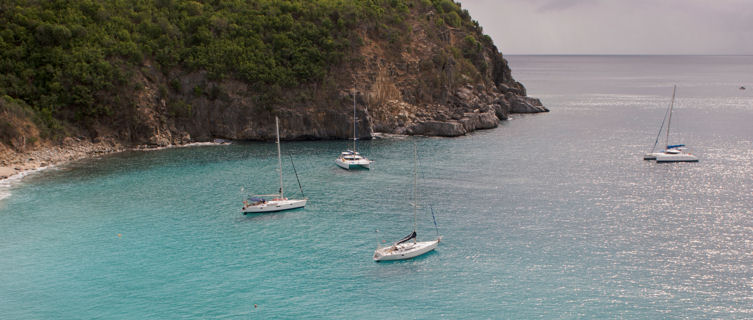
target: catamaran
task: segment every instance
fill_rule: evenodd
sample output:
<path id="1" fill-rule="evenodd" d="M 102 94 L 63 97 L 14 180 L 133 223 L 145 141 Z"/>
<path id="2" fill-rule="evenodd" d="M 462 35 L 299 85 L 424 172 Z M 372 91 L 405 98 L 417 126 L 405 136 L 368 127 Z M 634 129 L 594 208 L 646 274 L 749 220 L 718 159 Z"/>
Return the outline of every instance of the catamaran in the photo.
<path id="1" fill-rule="evenodd" d="M 644 160 L 655 160 L 658 162 L 698 162 L 698 158 L 690 153 L 685 150 L 687 150 L 684 144 L 669 145 L 669 137 L 672 114 L 676 90 L 676 86 L 674 86 L 671 102 L 664 119 L 660 127 L 659 133 L 650 152 L 644 155 Z M 664 120 L 667 122 L 665 143 L 666 149 L 660 152 L 654 152 L 664 127 Z"/>
<path id="2" fill-rule="evenodd" d="M 335 159 L 335 163 L 340 167 L 347 170 L 353 169 L 360 168 L 370 169 L 370 165 L 372 161 L 363 156 L 358 152 L 356 150 L 356 142 L 357 138 L 356 123 L 356 104 L 355 89 L 354 87 L 353 102 L 353 150 L 347 150 L 341 153 L 338 158 Z"/>
<path id="3" fill-rule="evenodd" d="M 694 155 L 686 151 L 686 148 L 682 144 L 680 145 L 668 146 L 664 153 L 656 156 L 656 162 L 660 163 L 669 162 L 699 162 L 698 158 Z"/>
<path id="4" fill-rule="evenodd" d="M 417 242 L 416 226 L 417 210 L 418 205 L 417 198 L 417 151 L 414 144 L 414 155 L 416 159 L 414 166 L 414 186 L 413 193 L 414 197 L 413 206 L 413 229 L 412 233 L 406 236 L 389 246 L 385 247 L 377 247 L 374 253 L 373 258 L 376 262 L 383 261 L 410 259 L 424 254 L 433 250 L 437 247 L 442 237 L 440 236 L 437 227 L 437 238 L 434 240 Z M 432 209 L 432 216 L 436 228 L 436 222 Z"/>
<path id="5" fill-rule="evenodd" d="M 275 117 L 276 129 L 276 139 L 278 158 L 278 168 L 280 185 L 278 194 L 260 195 L 250 195 L 243 203 L 242 211 L 244 215 L 252 213 L 275 212 L 299 208 L 306 206 L 307 199 L 289 199 L 284 196 L 284 190 L 282 172 L 281 151 L 279 133 L 279 121 L 277 117 Z M 302 196 L 303 196 L 303 192 L 299 179 L 298 181 Z M 296 177 L 298 180 L 297 171 L 296 173 Z"/>

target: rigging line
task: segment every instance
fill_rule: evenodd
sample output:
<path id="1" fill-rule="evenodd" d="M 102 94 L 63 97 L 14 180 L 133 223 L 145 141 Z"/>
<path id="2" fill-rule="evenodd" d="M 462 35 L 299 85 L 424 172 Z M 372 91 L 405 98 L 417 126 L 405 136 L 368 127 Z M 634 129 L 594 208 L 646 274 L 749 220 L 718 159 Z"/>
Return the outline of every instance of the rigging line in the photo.
<path id="1" fill-rule="evenodd" d="M 291 162 L 292 168 L 293 166 L 294 171 L 299 187 L 301 193 L 303 198 L 305 198 L 305 196 L 302 190 L 302 187 L 299 178 L 297 174 L 297 171 L 294 164 L 292 157 L 292 156 L 290 153 L 288 154 Z"/>
<path id="2" fill-rule="evenodd" d="M 433 207 L 430 205 L 431 212 L 437 235 L 438 236 L 439 236 L 438 227 L 435 217 Z"/>
<path id="3" fill-rule="evenodd" d="M 416 163 L 417 161 L 419 175 L 424 184 L 426 181 L 426 171 L 423 167 L 421 163 L 421 158 L 417 151 L 416 156 Z M 419 186 L 418 190 L 420 191 L 426 189 L 424 188 L 420 188 Z M 425 193 L 428 194 L 430 193 Z"/>
<path id="4" fill-rule="evenodd" d="M 426 181 L 426 171 L 423 167 L 421 163 L 421 158 L 418 152 L 417 151 L 417 146 L 416 149 L 416 158 L 417 170 L 418 174 L 422 181 Z M 430 194 L 428 193 L 423 193 L 420 191 L 425 190 L 425 188 L 417 186 L 417 192 L 420 194 Z M 429 205 L 430 209 L 432 205 L 427 203 L 431 203 L 431 201 L 426 200 L 425 202 Z M 416 143 L 414 139 L 414 148 L 416 144 Z M 423 214 L 427 213 L 424 210 Z M 416 206 L 418 206 L 418 203 L 416 203 Z M 433 214 L 433 208 L 432 210 L 432 216 Z M 435 224 L 436 226 L 436 221 Z"/>
<path id="5" fill-rule="evenodd" d="M 660 138 L 661 134 L 663 130 L 663 127 L 667 119 L 667 115 L 669 114 L 670 109 L 669 106 L 665 112 L 665 115 L 661 123 L 660 129 L 656 137 L 655 142 L 651 150 L 651 153 L 653 153 L 658 142 Z"/>
<path id="6" fill-rule="evenodd" d="M 295 198 L 300 191 L 295 191 L 294 193 L 289 195 L 289 198 Z"/>
<path id="7" fill-rule="evenodd" d="M 423 180 L 427 179 L 426 178 L 425 172 L 426 172 L 423 168 L 422 164 L 421 163 L 421 159 L 418 153 L 417 153 L 416 157 L 419 169 L 420 175 Z"/>

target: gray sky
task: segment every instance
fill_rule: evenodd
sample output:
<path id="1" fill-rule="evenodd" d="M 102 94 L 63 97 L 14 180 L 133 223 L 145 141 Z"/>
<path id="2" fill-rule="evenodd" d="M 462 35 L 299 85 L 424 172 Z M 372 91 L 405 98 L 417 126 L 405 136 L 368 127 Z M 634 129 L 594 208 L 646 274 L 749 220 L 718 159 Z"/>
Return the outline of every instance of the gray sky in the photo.
<path id="1" fill-rule="evenodd" d="M 753 0 L 460 0 L 463 8 L 469 11 L 473 19 L 478 21 L 503 54 L 753 54 Z"/>

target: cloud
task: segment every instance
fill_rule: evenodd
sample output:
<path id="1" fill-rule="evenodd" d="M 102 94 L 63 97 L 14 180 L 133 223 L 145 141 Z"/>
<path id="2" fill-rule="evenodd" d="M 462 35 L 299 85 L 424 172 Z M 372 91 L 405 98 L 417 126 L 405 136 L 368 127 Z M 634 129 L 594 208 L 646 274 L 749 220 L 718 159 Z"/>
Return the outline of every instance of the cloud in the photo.
<path id="1" fill-rule="evenodd" d="M 753 36 L 749 35 L 753 27 L 753 0 L 633 0 L 629 1 L 613 0 L 512 0 L 500 1 L 478 0 L 465 0 L 461 3 L 482 26 L 504 53 L 525 54 L 753 54 Z"/>

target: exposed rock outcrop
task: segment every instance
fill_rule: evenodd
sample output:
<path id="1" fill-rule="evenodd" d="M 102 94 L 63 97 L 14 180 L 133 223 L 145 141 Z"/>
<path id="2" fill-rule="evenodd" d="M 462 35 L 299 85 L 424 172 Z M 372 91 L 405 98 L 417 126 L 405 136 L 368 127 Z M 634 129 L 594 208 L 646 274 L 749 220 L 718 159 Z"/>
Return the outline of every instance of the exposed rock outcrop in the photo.
<path id="1" fill-rule="evenodd" d="M 115 140 L 107 139 L 102 139 L 96 143 L 86 139 L 67 137 L 59 145 L 49 146 L 26 152 L 17 152 L 0 147 L 0 176 L 0 180 L 16 175 L 21 174 L 26 171 L 60 164 L 75 160 L 95 157 L 110 153 L 123 151 L 128 149 Z"/>
<path id="2" fill-rule="evenodd" d="M 523 96 L 511 94 L 507 93 L 505 97 L 509 103 L 509 113 L 530 113 L 549 112 L 549 110 L 543 106 L 539 99 Z"/>

